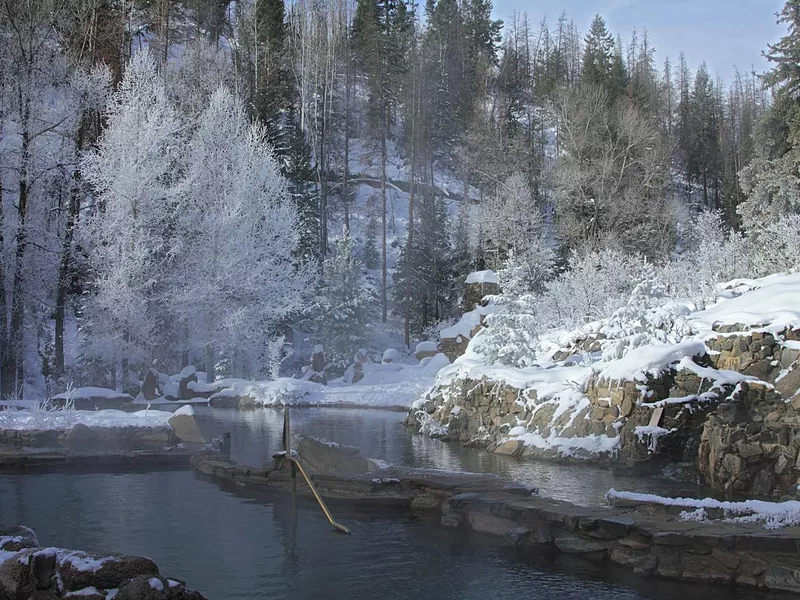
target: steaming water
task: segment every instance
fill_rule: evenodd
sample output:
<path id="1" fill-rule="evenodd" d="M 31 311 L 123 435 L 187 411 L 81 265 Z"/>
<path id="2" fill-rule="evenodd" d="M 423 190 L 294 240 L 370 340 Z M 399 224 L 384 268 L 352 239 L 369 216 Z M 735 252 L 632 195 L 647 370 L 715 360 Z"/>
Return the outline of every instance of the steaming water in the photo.
<path id="1" fill-rule="evenodd" d="M 318 511 L 304 502 L 294 509 L 289 498 L 246 499 L 183 470 L 150 473 L 102 474 L 43 474 L 0 476 L 0 522 L 23 523 L 37 530 L 41 544 L 151 556 L 166 574 L 182 578 L 213 600 L 277 598 L 305 599 L 408 598 L 445 600 L 510 598 L 545 599 L 612 599 L 702 597 L 708 600 L 757 597 L 748 593 L 640 580 L 626 573 L 594 568 L 580 562 L 522 562 L 494 543 L 448 531 L 408 517 L 349 513 L 337 508 L 336 516 L 353 530 L 352 537 L 333 533 Z M 325 409 L 292 410 L 293 430 L 363 447 L 365 455 L 398 464 L 455 469 L 496 470 L 539 484 L 544 494 L 591 504 L 598 502 L 609 487 L 664 491 L 672 485 L 654 480 L 618 479 L 606 471 L 573 466 L 533 465 L 410 435 L 399 423 L 403 416 L 392 412 Z M 209 434 L 232 431 L 234 458 L 258 465 L 279 445 L 282 412 L 268 410 L 246 413 L 208 409 L 200 412 L 203 430 Z"/>

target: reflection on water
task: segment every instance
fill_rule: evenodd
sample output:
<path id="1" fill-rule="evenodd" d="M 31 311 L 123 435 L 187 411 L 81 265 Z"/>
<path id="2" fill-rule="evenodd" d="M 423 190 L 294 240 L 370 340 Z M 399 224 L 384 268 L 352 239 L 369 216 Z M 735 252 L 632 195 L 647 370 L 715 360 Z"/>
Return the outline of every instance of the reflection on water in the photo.
<path id="1" fill-rule="evenodd" d="M 184 470 L 152 473 L 104 474 L 40 474 L 0 476 L 0 522 L 25 524 L 35 529 L 42 544 L 87 549 L 100 552 L 142 554 L 154 559 L 165 574 L 182 578 L 212 600 L 261 599 L 391 599 L 480 600 L 523 597 L 530 600 L 623 600 L 703 597 L 707 600 L 764 598 L 746 592 L 648 581 L 581 562 L 520 561 L 492 541 L 473 536 L 468 543 L 460 534 L 407 517 L 355 513 L 336 506 L 336 517 L 354 531 L 352 537 L 334 533 L 316 508 L 305 500 L 294 506 L 290 495 L 246 499 Z M 293 410 L 294 430 L 364 447 L 364 454 L 398 464 L 454 469 L 494 470 L 538 483 L 546 494 L 597 502 L 607 488 L 621 483 L 605 470 L 539 465 L 510 460 L 409 434 L 400 423 L 402 415 L 386 412 L 325 409 Z M 201 410 L 202 427 L 210 434 L 232 431 L 235 458 L 259 465 L 280 444 L 281 411 L 236 412 Z"/>
<path id="2" fill-rule="evenodd" d="M 479 472 L 493 472 L 538 487 L 542 495 L 585 505 L 602 505 L 605 494 L 612 488 L 681 496 L 709 495 L 711 491 L 694 485 L 657 477 L 625 476 L 614 474 L 609 470 L 581 464 L 561 464 L 502 456 L 414 434 L 402 424 L 404 414 L 390 411 L 325 408 L 305 408 L 291 410 L 292 431 L 360 447 L 364 457 L 381 459 L 393 465 Z M 197 414 L 205 434 L 216 436 L 227 430 L 232 433 L 232 456 L 237 461 L 256 466 L 264 464 L 281 446 L 283 411 L 272 409 L 245 412 L 219 409 L 200 409 Z"/>

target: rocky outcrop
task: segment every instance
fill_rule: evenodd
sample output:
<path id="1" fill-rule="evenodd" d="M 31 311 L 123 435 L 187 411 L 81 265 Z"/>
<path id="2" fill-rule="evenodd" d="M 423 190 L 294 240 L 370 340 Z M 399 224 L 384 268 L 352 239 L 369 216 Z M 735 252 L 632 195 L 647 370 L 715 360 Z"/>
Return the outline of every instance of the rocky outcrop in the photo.
<path id="1" fill-rule="evenodd" d="M 157 565 L 149 558 L 138 556 L 108 556 L 58 548 L 40 548 L 34 532 L 26 527 L 0 528 L 0 597 L 15 600 L 26 600 L 33 598 L 40 600 L 74 597 L 104 600 L 108 597 L 136 600 L 205 600 L 200 593 L 186 589 L 185 584 L 178 580 L 161 576 Z"/>
<path id="2" fill-rule="evenodd" d="M 747 492 L 764 496 L 797 495 L 800 452 L 800 400 L 787 404 L 773 388 L 763 385 L 745 384 L 740 385 L 729 401 L 722 404 L 707 418 L 702 432 L 698 460 L 699 472 L 708 484 L 728 491 Z"/>
<path id="3" fill-rule="evenodd" d="M 585 390 L 586 401 L 566 410 L 558 403 L 538 398 L 536 390 L 519 388 L 488 380 L 458 379 L 445 389 L 440 389 L 426 401 L 422 409 L 410 412 L 407 423 L 418 429 L 425 428 L 426 418 L 437 424 L 429 433 L 475 447 L 485 447 L 500 454 L 546 458 L 562 458 L 566 456 L 582 459 L 635 462 L 655 458 L 684 462 L 695 460 L 706 414 L 713 409 L 715 403 L 698 395 L 712 391 L 713 382 L 703 381 L 689 370 L 671 370 L 657 378 L 650 377 L 646 382 L 609 381 L 597 376 L 590 379 Z M 523 443 L 523 439 L 508 439 L 513 430 L 520 427 L 540 439 L 559 439 L 562 445 L 549 444 L 545 447 Z M 672 433 L 669 438 L 654 443 L 651 431 L 656 428 Z M 569 444 L 570 440 L 592 440 L 592 445 Z M 714 396 L 733 391 L 733 386 L 716 390 Z M 603 448 L 613 448 L 613 452 L 598 452 Z M 671 398 L 685 401 L 670 403 Z"/>
<path id="4" fill-rule="evenodd" d="M 565 400 L 564 385 L 554 394 L 548 386 L 517 386 L 483 377 L 478 379 L 462 375 L 436 387 L 408 413 L 407 424 L 424 433 L 491 450 L 499 454 L 554 459 L 574 458 L 636 465 L 645 462 L 674 462 L 697 466 L 697 473 L 713 486 L 728 491 L 750 491 L 756 494 L 778 496 L 796 493 L 800 466 L 800 343 L 800 330 L 787 329 L 776 334 L 743 330 L 742 325 L 723 326 L 705 343 L 709 352 L 674 362 L 672 367 L 634 381 L 605 379 L 600 370 L 574 384 L 564 375 L 562 381 L 574 386 L 577 399 Z M 580 358 L 602 349 L 603 337 L 595 335 L 575 342 L 572 347 L 554 354 L 562 373 L 580 363 Z M 543 381 L 549 370 L 541 370 Z"/>

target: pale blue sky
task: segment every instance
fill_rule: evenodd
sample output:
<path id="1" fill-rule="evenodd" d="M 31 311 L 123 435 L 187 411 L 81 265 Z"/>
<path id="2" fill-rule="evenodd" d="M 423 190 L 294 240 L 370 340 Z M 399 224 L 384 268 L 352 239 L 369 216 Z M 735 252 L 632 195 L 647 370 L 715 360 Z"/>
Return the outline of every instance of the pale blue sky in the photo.
<path id="1" fill-rule="evenodd" d="M 563 9 L 576 23 L 583 37 L 594 15 L 599 12 L 606 20 L 612 33 L 621 34 L 624 42 L 628 40 L 634 27 L 640 31 L 646 28 L 650 39 L 657 52 L 657 61 L 661 66 L 667 54 L 674 65 L 681 50 L 685 52 L 689 66 L 694 70 L 702 61 L 706 61 L 712 74 L 717 73 L 727 82 L 731 81 L 735 65 L 743 73 L 749 72 L 753 66 L 760 73 L 768 67 L 761 55 L 767 43 L 776 41 L 786 32 L 783 27 L 777 25 L 775 15 L 783 6 L 784 0 L 493 0 L 495 17 L 507 20 L 514 11 L 525 12 L 536 27 L 545 14 L 553 27 Z"/>

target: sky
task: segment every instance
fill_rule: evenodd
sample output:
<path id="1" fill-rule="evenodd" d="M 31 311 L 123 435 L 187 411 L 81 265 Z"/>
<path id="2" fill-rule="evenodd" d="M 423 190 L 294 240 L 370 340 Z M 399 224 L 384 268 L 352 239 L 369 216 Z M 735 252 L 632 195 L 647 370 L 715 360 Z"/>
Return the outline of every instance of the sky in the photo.
<path id="1" fill-rule="evenodd" d="M 494 17 L 506 20 L 515 12 L 526 13 L 536 29 L 542 17 L 547 16 L 552 30 L 562 10 L 576 22 L 582 37 L 587 32 L 593 16 L 598 13 L 604 17 L 612 33 L 622 35 L 623 42 L 627 43 L 634 28 L 640 31 L 647 29 L 649 38 L 656 51 L 656 60 L 661 66 L 667 55 L 675 66 L 680 50 L 684 51 L 690 68 L 694 71 L 701 62 L 706 62 L 712 75 L 718 74 L 728 83 L 732 80 L 736 67 L 743 73 L 749 73 L 754 67 L 758 73 L 765 71 L 769 66 L 760 53 L 767 48 L 767 43 L 773 43 L 786 33 L 785 27 L 776 24 L 776 14 L 783 6 L 784 0 L 494 0 Z"/>

